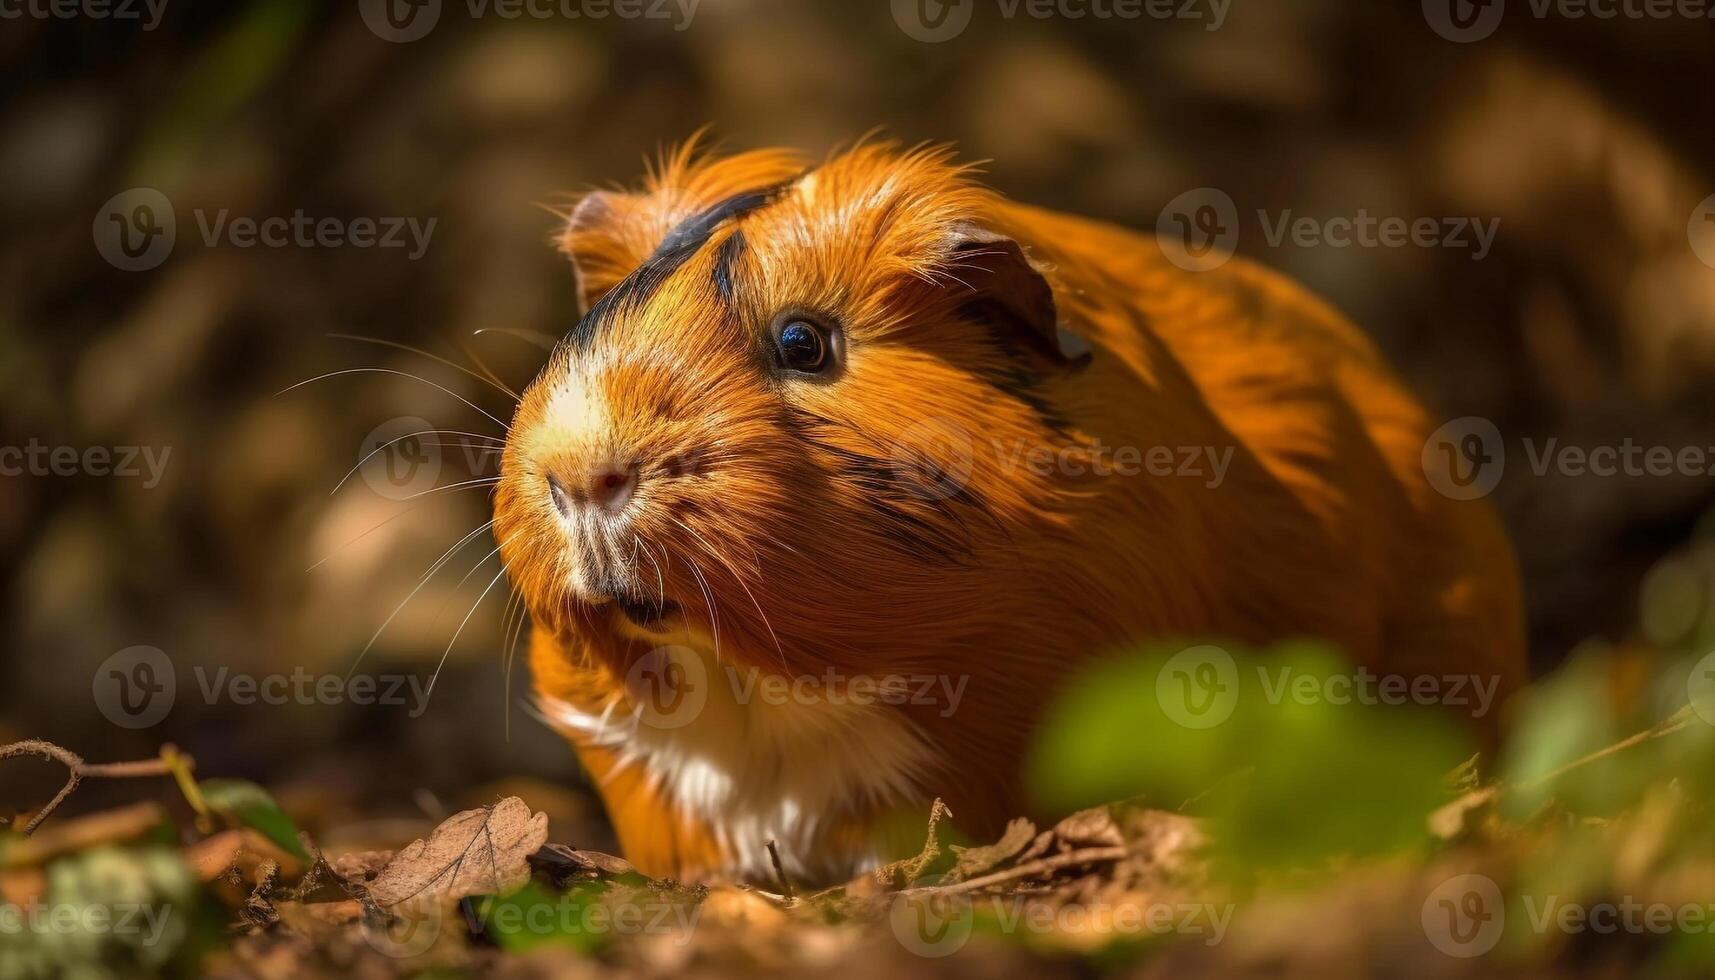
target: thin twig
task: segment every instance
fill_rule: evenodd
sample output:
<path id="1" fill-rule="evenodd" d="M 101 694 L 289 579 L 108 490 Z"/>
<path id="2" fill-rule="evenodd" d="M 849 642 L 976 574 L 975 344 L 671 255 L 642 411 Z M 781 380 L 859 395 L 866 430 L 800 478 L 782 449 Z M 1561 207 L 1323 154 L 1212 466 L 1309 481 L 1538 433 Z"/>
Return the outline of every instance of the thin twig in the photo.
<path id="1" fill-rule="evenodd" d="M 182 762 L 188 766 L 189 760 L 168 746 L 163 748 L 162 757 L 154 759 L 111 763 L 87 763 L 81 756 L 59 745 L 43 740 L 33 739 L 0 746 L 0 760 L 24 756 L 35 755 L 64 765 L 68 771 L 68 780 L 57 794 L 33 817 L 23 825 L 20 832 L 27 837 L 71 795 L 84 777 L 105 778 L 130 778 L 173 775 L 175 763 Z"/>
<path id="2" fill-rule="evenodd" d="M 769 854 L 776 875 L 785 898 L 789 902 L 795 900 L 795 893 L 783 867 L 776 840 L 771 838 L 766 841 L 766 848 Z"/>
<path id="3" fill-rule="evenodd" d="M 1534 789 L 1551 782 L 1572 771 L 1643 743 L 1679 732 L 1690 724 L 1692 709 L 1688 706 L 1666 719 L 1655 727 L 1638 733 L 1551 771 L 1502 789 L 1507 792 Z"/>
<path id="4" fill-rule="evenodd" d="M 924 893 L 957 894 L 971 891 L 1012 880 L 1056 871 L 1062 868 L 1078 865 L 1119 860 L 1127 856 L 1128 850 L 1122 846 L 1108 846 L 1082 849 L 1049 858 L 1040 859 L 1005 870 L 954 884 L 907 889 L 907 893 L 920 892 Z"/>

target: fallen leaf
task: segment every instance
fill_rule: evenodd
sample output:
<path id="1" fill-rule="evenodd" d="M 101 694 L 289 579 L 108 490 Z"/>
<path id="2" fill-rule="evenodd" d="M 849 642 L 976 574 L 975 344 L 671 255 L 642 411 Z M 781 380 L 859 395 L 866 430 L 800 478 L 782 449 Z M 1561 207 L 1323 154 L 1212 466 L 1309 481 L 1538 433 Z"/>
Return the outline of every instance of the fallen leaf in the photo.
<path id="1" fill-rule="evenodd" d="M 1489 786 L 1466 793 L 1458 799 L 1441 807 L 1430 814 L 1427 822 L 1430 833 L 1441 840 L 1450 841 L 1462 837 L 1490 807 L 1497 797 L 1497 787 Z"/>
<path id="2" fill-rule="evenodd" d="M 533 813 L 520 798 L 510 797 L 487 807 L 459 812 L 441 824 L 426 841 L 420 839 L 400 850 L 368 886 L 369 896 L 381 907 L 393 906 L 419 896 L 439 896 L 456 900 L 473 895 L 502 893 L 524 884 L 530 877 L 529 859 L 547 840 L 548 822 L 545 813 Z"/>
<path id="3" fill-rule="evenodd" d="M 235 825 L 252 828 L 264 835 L 285 852 L 307 865 L 312 860 L 300 841 L 298 828 L 268 792 L 257 784 L 237 779 L 211 779 L 200 782 L 198 789 L 207 805 Z"/>
<path id="4" fill-rule="evenodd" d="M 0 864 L 6 867 L 23 867 L 45 864 L 56 858 L 80 852 L 96 846 L 129 842 L 154 832 L 164 824 L 167 818 L 165 810 L 155 802 L 141 802 L 48 825 L 34 836 L 14 841 L 6 850 Z"/>
<path id="5" fill-rule="evenodd" d="M 1124 844 L 1124 838 L 1107 807 L 1097 807 L 1074 813 L 1052 828 L 1056 838 L 1068 847 L 1097 846 L 1119 846 Z"/>
<path id="6" fill-rule="evenodd" d="M 296 858 L 282 850 L 272 839 L 249 827 L 222 832 L 187 847 L 184 855 L 202 882 L 210 882 L 236 869 L 245 881 L 254 882 L 261 867 L 271 862 L 283 877 L 296 879 L 304 868 Z"/>
<path id="7" fill-rule="evenodd" d="M 576 879 L 616 878 L 637 874 L 635 868 L 622 858 L 602 852 L 576 849 L 560 844 L 548 844 L 533 857 L 533 861 L 559 883 Z"/>
<path id="8" fill-rule="evenodd" d="M 949 880 L 960 881 L 985 872 L 1015 857 L 1031 844 L 1037 833 L 1034 825 L 1030 820 L 1021 817 L 1010 821 L 1000 839 L 993 844 L 978 846 L 950 846 L 957 856 L 954 867 L 948 873 Z"/>

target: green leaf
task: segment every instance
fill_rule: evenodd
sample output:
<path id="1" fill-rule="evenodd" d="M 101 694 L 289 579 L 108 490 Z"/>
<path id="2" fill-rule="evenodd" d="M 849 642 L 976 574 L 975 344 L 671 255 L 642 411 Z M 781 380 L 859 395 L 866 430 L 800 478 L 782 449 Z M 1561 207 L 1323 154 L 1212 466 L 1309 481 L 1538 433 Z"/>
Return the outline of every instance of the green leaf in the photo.
<path id="1" fill-rule="evenodd" d="M 198 784 L 207 805 L 232 823 L 254 829 L 295 857 L 307 862 L 311 859 L 301 842 L 298 828 L 265 789 L 249 781 L 233 779 L 209 779 Z"/>
<path id="2" fill-rule="evenodd" d="M 475 913 L 484 933 L 505 951 L 520 953 L 546 946 L 568 946 L 586 954 L 598 954 L 606 945 L 611 935 L 602 925 L 606 920 L 596 909 L 602 901 L 607 886 L 596 883 L 580 884 L 562 894 L 536 882 L 503 896 L 484 896 L 476 902 Z"/>
<path id="3" fill-rule="evenodd" d="M 1217 850 L 1245 865 L 1307 865 L 1335 855 L 1387 852 L 1425 840 L 1427 814 L 1448 797 L 1445 776 L 1472 754 L 1471 740 L 1456 720 L 1431 707 L 1376 702 L 1376 686 L 1324 647 L 1295 643 L 1263 654 L 1212 647 L 1153 650 L 1098 666 L 1078 680 L 1050 713 L 1030 765 L 1031 783 L 1043 805 L 1060 812 L 1137 796 L 1151 805 L 1207 817 Z"/>

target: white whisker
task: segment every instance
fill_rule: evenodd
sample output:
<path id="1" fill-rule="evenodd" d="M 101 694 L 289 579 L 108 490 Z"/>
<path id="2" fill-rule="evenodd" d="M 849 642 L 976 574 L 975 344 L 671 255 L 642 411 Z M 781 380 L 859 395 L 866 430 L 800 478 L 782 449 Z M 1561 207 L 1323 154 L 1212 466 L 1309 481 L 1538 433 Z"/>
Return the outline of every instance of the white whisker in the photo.
<path id="1" fill-rule="evenodd" d="M 323 380 L 344 375 L 363 373 L 380 373 L 408 378 L 433 387 L 453 397 L 497 424 L 503 431 L 510 432 L 510 426 L 452 390 L 432 381 L 410 373 L 388 368 L 367 367 L 346 369 L 331 372 L 296 383 L 274 394 L 276 398 L 300 387 Z"/>
<path id="2" fill-rule="evenodd" d="M 504 738 L 510 742 L 510 695 L 513 671 L 516 662 L 517 646 L 523 634 L 530 613 L 522 592 L 515 591 L 514 596 L 517 606 L 516 616 L 506 635 L 506 647 L 503 655 L 504 673 L 503 691 L 504 711 Z"/>
<path id="3" fill-rule="evenodd" d="M 423 576 L 412 590 L 381 625 L 361 651 L 347 673 L 348 678 L 385 630 L 409 602 L 427 583 L 436 571 L 441 567 L 459 550 L 477 535 L 491 527 L 495 521 L 491 519 L 463 536 L 436 561 Z"/>
<path id="4" fill-rule="evenodd" d="M 408 515 L 426 504 L 417 504 L 387 518 L 345 542 L 339 546 L 333 551 L 304 570 L 307 572 L 312 571 L 329 561 L 346 548 L 390 523 Z"/>
<path id="5" fill-rule="evenodd" d="M 490 435 L 459 430 L 429 429 L 402 435 L 377 446 L 361 459 L 340 480 L 330 492 L 331 497 L 366 463 L 378 453 L 396 443 L 412 437 L 435 434 L 449 434 L 467 436 L 487 440 L 504 445 L 504 439 Z M 436 443 L 429 445 L 467 445 L 460 443 L 442 444 Z"/>
<path id="6" fill-rule="evenodd" d="M 449 642 L 424 693 L 424 705 L 432 698 L 433 690 L 446 661 L 459 636 L 486 596 L 507 572 L 504 565 L 479 596 Z"/>
<path id="7" fill-rule="evenodd" d="M 559 342 L 557 338 L 543 333 L 513 328 L 493 327 L 474 330 L 472 336 L 479 336 L 486 333 L 497 333 L 523 340 L 551 353 Z"/>
<path id="8" fill-rule="evenodd" d="M 747 583 L 744 576 L 697 532 L 676 518 L 668 515 L 669 519 L 692 536 L 714 560 L 721 563 L 732 575 L 750 599 L 764 623 L 780 657 L 783 669 L 787 665 L 783 649 L 775 632 L 766 614 Z"/>
<path id="9" fill-rule="evenodd" d="M 500 483 L 502 478 L 498 477 L 487 477 L 428 489 L 405 496 L 401 500 L 409 500 L 429 494 L 476 486 L 485 486 Z"/>
<path id="10" fill-rule="evenodd" d="M 495 379 L 484 376 L 450 360 L 426 350 L 390 340 L 340 333 L 328 333 L 329 338 L 342 339 L 384 346 L 423 356 L 461 372 L 494 388 L 509 396 L 515 402 L 521 399 L 519 395 Z"/>
<path id="11" fill-rule="evenodd" d="M 642 541 L 640 536 L 634 534 L 634 540 L 642 549 L 644 554 L 655 568 L 658 582 L 657 596 L 665 602 L 664 578 L 660 564 L 656 561 L 650 548 Z"/>
<path id="12" fill-rule="evenodd" d="M 712 593 L 700 568 L 691 556 L 687 555 L 685 557 L 704 597 L 706 606 L 710 614 L 711 624 L 713 634 L 714 654 L 717 665 L 721 660 L 721 652 L 719 614 Z"/>

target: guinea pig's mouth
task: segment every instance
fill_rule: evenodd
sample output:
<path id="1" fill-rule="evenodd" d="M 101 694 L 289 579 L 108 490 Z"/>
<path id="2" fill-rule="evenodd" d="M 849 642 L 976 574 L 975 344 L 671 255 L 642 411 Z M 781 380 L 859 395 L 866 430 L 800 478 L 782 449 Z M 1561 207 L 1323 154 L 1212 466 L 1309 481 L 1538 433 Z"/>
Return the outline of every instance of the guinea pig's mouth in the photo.
<path id="1" fill-rule="evenodd" d="M 647 629 L 656 630 L 680 609 L 676 603 L 663 597 L 648 597 L 621 592 L 614 595 L 614 604 L 623 615 L 634 625 Z"/>

